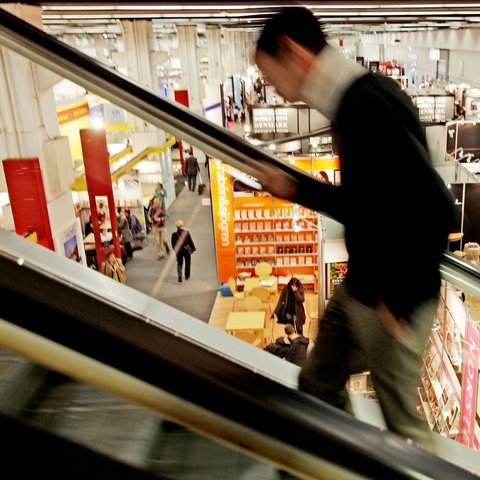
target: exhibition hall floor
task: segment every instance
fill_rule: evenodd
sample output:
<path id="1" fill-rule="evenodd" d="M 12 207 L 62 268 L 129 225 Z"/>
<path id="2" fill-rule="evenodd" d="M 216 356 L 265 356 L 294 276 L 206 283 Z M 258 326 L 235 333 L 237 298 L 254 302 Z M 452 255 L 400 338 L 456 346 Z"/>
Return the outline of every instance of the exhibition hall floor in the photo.
<path id="1" fill-rule="evenodd" d="M 224 297 L 220 295 L 216 261 L 211 205 L 209 196 L 202 197 L 196 192 L 191 192 L 185 186 L 168 209 L 169 217 L 167 223 L 168 239 L 176 229 L 175 222 L 179 219 L 183 220 L 191 234 L 197 250 L 192 256 L 191 279 L 178 283 L 176 259 L 172 252 L 165 260 L 157 261 L 155 242 L 151 231 L 143 243 L 143 248 L 134 251 L 133 259 L 126 264 L 127 284 L 132 287 L 217 328 L 224 329 L 229 312 L 233 310 L 233 297 Z M 318 295 L 311 290 L 306 290 L 307 322 L 304 335 L 314 339 L 317 332 Z M 284 335 L 283 326 L 274 324 L 273 337 Z M 208 178 L 207 172 L 202 164 L 202 178 Z M 266 311 L 267 325 L 270 317 Z"/>

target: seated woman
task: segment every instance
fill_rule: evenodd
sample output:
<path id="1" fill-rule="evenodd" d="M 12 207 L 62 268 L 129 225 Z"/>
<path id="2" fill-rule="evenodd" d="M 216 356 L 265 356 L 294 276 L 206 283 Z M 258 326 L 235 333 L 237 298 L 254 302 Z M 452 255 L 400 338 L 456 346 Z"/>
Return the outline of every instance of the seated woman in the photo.
<path id="1" fill-rule="evenodd" d="M 105 275 L 121 283 L 125 283 L 126 281 L 125 267 L 124 266 L 121 259 L 115 257 L 114 251 L 108 251 L 106 254 L 106 259 L 103 263 L 100 271 Z"/>

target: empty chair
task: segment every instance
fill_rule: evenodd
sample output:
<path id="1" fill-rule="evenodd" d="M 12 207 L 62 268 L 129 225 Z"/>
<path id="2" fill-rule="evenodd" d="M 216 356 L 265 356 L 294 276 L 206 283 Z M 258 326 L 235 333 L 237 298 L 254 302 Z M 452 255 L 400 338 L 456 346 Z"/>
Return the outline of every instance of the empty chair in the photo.
<path id="1" fill-rule="evenodd" d="M 245 310 L 250 311 L 260 311 L 264 310 L 262 301 L 258 296 L 250 295 L 244 299 L 243 306 Z"/>
<path id="2" fill-rule="evenodd" d="M 304 307 L 306 315 L 305 323 L 303 327 L 303 332 L 304 336 L 308 337 L 309 336 L 310 328 L 311 323 L 313 318 L 318 318 L 318 310 L 314 312 L 311 311 L 310 304 L 308 298 L 305 298 L 304 305 Z"/>
<path id="3" fill-rule="evenodd" d="M 247 330 L 245 331 L 235 331 L 233 335 L 234 336 L 254 346 L 258 347 L 263 348 L 265 342 L 264 339 L 264 330 L 252 331 Z"/>
<path id="4" fill-rule="evenodd" d="M 269 290 L 264 287 L 256 287 L 254 288 L 253 288 L 250 294 L 253 296 L 257 296 L 261 300 L 264 307 L 268 307 L 268 308 L 271 314 L 272 308 L 272 297 L 269 291 Z"/>
<path id="5" fill-rule="evenodd" d="M 229 277 L 228 282 L 231 291 L 234 298 L 233 309 L 234 311 L 238 304 L 239 300 L 244 300 L 245 296 L 243 292 L 238 291 L 235 279 L 233 277 Z"/>
<path id="6" fill-rule="evenodd" d="M 272 267 L 269 263 L 265 262 L 259 262 L 255 267 L 255 273 L 258 277 L 263 278 L 268 277 L 270 276 L 272 271 Z"/>

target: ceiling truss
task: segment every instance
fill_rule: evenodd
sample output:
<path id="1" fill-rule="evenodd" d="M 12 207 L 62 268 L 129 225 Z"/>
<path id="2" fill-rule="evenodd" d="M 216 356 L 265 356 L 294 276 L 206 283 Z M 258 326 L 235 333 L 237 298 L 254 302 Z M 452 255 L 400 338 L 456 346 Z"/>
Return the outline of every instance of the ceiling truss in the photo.
<path id="1" fill-rule="evenodd" d="M 121 33 L 121 20 L 132 20 L 149 19 L 153 21 L 154 31 L 160 34 L 175 30 L 175 26 L 193 24 L 203 27 L 212 26 L 228 29 L 239 29 L 253 31 L 259 30 L 267 18 L 284 6 L 304 5 L 311 9 L 326 25 L 326 34 L 333 37 L 389 31 L 400 32 L 445 29 L 450 28 L 476 28 L 480 26 L 480 2 L 466 1 L 398 1 L 361 1 L 273 2 L 265 1 L 260 3 L 251 1 L 237 2 L 221 1 L 199 2 L 176 1 L 128 2 L 117 1 L 89 2 L 21 2 L 41 6 L 44 27 L 47 32 L 54 35 L 83 33 L 87 34 L 110 33 Z"/>

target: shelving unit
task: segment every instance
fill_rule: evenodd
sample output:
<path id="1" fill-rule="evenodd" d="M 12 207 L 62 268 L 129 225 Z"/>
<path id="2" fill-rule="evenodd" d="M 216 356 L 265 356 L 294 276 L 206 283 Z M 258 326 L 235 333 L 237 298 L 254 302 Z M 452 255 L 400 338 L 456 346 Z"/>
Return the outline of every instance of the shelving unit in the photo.
<path id="1" fill-rule="evenodd" d="M 425 417 L 431 429 L 446 437 L 461 441 L 461 426 L 462 384 L 464 353 L 464 336 L 465 328 L 469 314 L 462 301 L 460 291 L 449 284 L 443 282 L 442 293 L 436 319 L 435 329 L 431 332 L 425 348 L 420 382 L 418 387 L 419 401 L 418 409 Z M 478 433 L 479 427 L 477 424 L 473 430 L 475 437 Z M 475 414 L 471 419 L 474 423 Z"/>
<path id="2" fill-rule="evenodd" d="M 314 284 L 316 271 L 318 270 L 317 246 L 318 240 L 318 214 L 308 209 L 274 197 L 267 196 L 263 197 L 234 197 L 234 226 L 237 275 L 246 272 L 253 274 L 255 266 L 260 261 L 268 262 L 272 267 L 272 274 L 279 277 L 279 284 L 286 283 L 282 281 L 282 277 L 296 276 L 305 284 Z"/>
<path id="3" fill-rule="evenodd" d="M 443 123 L 452 119 L 454 115 L 454 95 L 420 95 L 416 94 L 412 96 L 411 94 L 414 105 L 418 108 L 420 121 L 427 123 Z"/>
<path id="4" fill-rule="evenodd" d="M 460 395 L 461 387 L 454 370 L 449 362 L 442 361 L 442 351 L 441 347 L 442 343 L 437 331 L 432 333 L 427 343 L 423 359 L 421 382 L 418 388 L 419 397 L 421 402 L 421 408 L 427 420 L 431 430 L 437 432 L 446 437 L 456 439 L 459 434 L 460 408 Z"/>
<path id="5" fill-rule="evenodd" d="M 333 151 L 333 143 L 332 134 L 322 135 L 314 137 L 310 137 L 310 144 L 309 153 L 328 153 Z"/>

